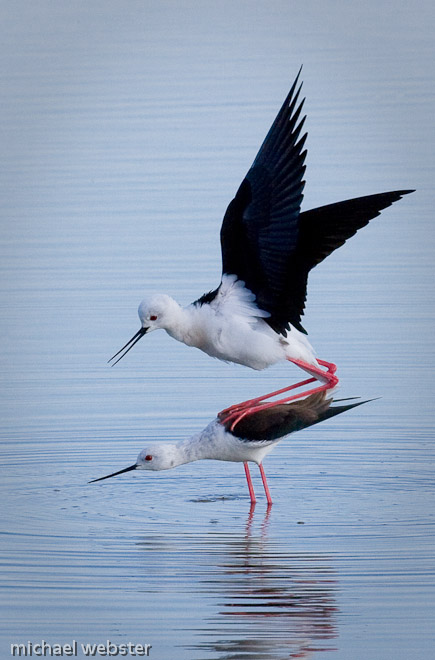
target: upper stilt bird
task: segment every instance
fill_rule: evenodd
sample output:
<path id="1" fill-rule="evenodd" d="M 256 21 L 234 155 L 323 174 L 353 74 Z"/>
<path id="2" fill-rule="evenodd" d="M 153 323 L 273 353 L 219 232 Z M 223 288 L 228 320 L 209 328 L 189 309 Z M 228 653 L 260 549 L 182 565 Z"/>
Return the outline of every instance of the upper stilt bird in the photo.
<path id="1" fill-rule="evenodd" d="M 334 387 L 338 381 L 335 364 L 316 358 L 301 322 L 305 305 L 308 275 L 312 269 L 383 210 L 413 190 L 401 190 L 376 194 L 344 201 L 301 212 L 303 196 L 307 132 L 301 135 L 305 119 L 301 116 L 304 99 L 300 101 L 299 72 L 251 167 L 226 211 L 221 229 L 222 277 L 219 286 L 186 307 L 182 307 L 168 295 L 157 294 L 146 298 L 140 303 L 138 312 L 142 328 L 108 361 L 115 364 L 147 333 L 160 328 L 179 341 L 202 350 L 213 357 L 260 370 L 282 360 L 289 360 L 309 373 L 310 378 L 282 391 L 317 381 L 322 384 L 307 392 L 289 397 L 285 401 Z M 249 413 L 260 403 L 260 399 L 234 406 L 233 411 Z"/>
<path id="2" fill-rule="evenodd" d="M 157 471 L 169 469 L 198 460 L 209 459 L 244 463 L 251 503 L 255 503 L 256 499 L 248 465 L 249 460 L 256 463 L 259 467 L 268 504 L 273 504 L 262 463 L 265 457 L 284 436 L 308 427 L 367 402 L 363 401 L 345 403 L 346 400 L 336 400 L 340 405 L 332 406 L 333 398 L 327 398 L 327 392 L 317 392 L 300 401 L 268 407 L 260 408 L 236 424 L 235 429 L 229 418 L 219 416 L 204 429 L 192 437 L 174 444 L 166 443 L 151 443 L 140 452 L 135 464 L 109 475 L 93 480 L 89 483 L 100 481 L 133 470 L 150 470 Z"/>

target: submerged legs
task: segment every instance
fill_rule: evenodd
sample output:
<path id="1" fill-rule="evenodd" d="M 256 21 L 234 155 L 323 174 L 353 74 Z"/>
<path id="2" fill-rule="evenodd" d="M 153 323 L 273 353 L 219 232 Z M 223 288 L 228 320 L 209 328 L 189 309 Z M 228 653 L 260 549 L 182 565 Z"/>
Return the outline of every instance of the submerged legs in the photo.
<path id="1" fill-rule="evenodd" d="M 262 465 L 260 462 L 259 468 L 264 488 L 267 500 L 268 505 L 272 505 L 272 501 L 265 473 Z"/>
<path id="2" fill-rule="evenodd" d="M 248 463 L 244 461 L 244 467 L 248 486 L 251 502 L 253 504 L 257 503 L 256 502 L 255 494 L 249 469 Z"/>
<path id="3" fill-rule="evenodd" d="M 248 464 L 247 462 L 244 462 L 244 467 L 248 486 L 251 502 L 252 505 L 256 503 L 256 499 L 251 477 Z M 264 469 L 260 462 L 259 468 L 267 500 L 268 506 L 272 504 L 272 501 Z"/>

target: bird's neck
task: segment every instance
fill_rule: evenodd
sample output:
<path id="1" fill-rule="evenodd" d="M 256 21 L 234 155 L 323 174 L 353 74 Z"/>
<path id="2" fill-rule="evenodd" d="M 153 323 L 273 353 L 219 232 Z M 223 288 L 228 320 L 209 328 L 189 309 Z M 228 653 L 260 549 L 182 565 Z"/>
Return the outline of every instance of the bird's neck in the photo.
<path id="1" fill-rule="evenodd" d="M 198 313 L 195 307 L 192 305 L 182 308 L 175 300 L 172 304 L 170 313 L 169 320 L 165 325 L 165 329 L 171 337 L 190 346 L 201 347 L 202 341 L 201 336 L 201 323 L 198 323 Z"/>
<path id="2" fill-rule="evenodd" d="M 203 431 L 197 433 L 188 439 L 183 440 L 175 444 L 177 456 L 177 464 L 189 463 L 199 460 L 219 458 L 219 451 L 216 455 L 216 438 L 223 429 L 217 420 L 213 420 Z"/>
<path id="3" fill-rule="evenodd" d="M 181 441 L 176 444 L 177 465 L 188 463 L 207 458 L 209 458 L 206 454 L 206 447 L 203 446 L 201 442 L 200 434 L 196 434 L 190 438 Z"/>

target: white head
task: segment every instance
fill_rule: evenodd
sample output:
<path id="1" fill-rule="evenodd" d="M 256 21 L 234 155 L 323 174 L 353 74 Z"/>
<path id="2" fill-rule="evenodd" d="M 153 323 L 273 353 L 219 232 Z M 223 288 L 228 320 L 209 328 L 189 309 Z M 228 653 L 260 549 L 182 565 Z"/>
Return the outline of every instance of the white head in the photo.
<path id="1" fill-rule="evenodd" d="M 109 478 L 133 470 L 148 470 L 157 471 L 170 469 L 187 461 L 183 455 L 175 445 L 166 443 L 154 443 L 149 445 L 141 451 L 137 458 L 136 463 L 126 468 L 106 476 L 90 481 L 91 483 Z"/>
<path id="2" fill-rule="evenodd" d="M 154 295 L 144 298 L 139 305 L 138 312 L 142 327 L 148 332 L 157 329 L 166 327 L 171 320 L 171 310 L 178 306 L 176 302 L 169 296 L 165 294 L 154 294 Z"/>
<path id="3" fill-rule="evenodd" d="M 157 471 L 174 468 L 184 462 L 181 454 L 176 445 L 167 443 L 152 443 L 143 449 L 139 454 L 137 458 L 136 465 L 137 469 Z"/>
<path id="4" fill-rule="evenodd" d="M 119 355 L 118 359 L 111 365 L 113 366 L 126 355 L 135 344 L 147 333 L 160 328 L 167 329 L 174 321 L 180 308 L 178 304 L 169 296 L 165 294 L 155 294 L 144 299 L 140 304 L 138 309 L 138 313 L 141 324 L 140 330 L 114 355 L 110 358 L 109 363 Z"/>

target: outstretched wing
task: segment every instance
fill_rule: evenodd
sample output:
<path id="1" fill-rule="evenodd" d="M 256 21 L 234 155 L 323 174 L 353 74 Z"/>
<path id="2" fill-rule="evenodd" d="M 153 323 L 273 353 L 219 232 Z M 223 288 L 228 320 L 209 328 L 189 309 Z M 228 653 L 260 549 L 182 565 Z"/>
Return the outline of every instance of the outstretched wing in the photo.
<path id="1" fill-rule="evenodd" d="M 298 227 L 303 187 L 304 163 L 306 152 L 303 148 L 306 134 L 299 138 L 305 118 L 300 118 L 303 102 L 298 102 L 301 87 L 297 88 L 299 73 L 252 165 L 225 214 L 221 230 L 223 273 L 236 275 L 255 294 L 258 307 L 273 314 L 279 305 L 288 269 L 289 258 L 295 251 L 298 240 Z"/>
<path id="2" fill-rule="evenodd" d="M 309 270 L 319 263 L 336 249 L 342 245 L 361 228 L 365 226 L 374 218 L 380 215 L 381 211 L 400 199 L 414 190 L 402 190 L 376 194 L 352 199 L 324 206 L 303 212 L 300 217 L 300 230 L 297 250 L 298 258 L 304 260 L 305 266 Z"/>
<path id="3" fill-rule="evenodd" d="M 288 323 L 305 332 L 300 323 L 305 304 L 307 283 L 309 271 L 335 250 L 341 246 L 360 229 L 365 226 L 383 210 L 414 190 L 401 190 L 376 194 L 352 199 L 316 208 L 300 213 L 298 241 L 296 248 L 289 256 L 287 273 L 282 287 L 282 292 L 279 303 L 271 313 L 271 317 L 266 321 L 278 332 L 284 334 L 289 328 Z"/>
<path id="4" fill-rule="evenodd" d="M 393 191 L 353 199 L 321 207 L 301 213 L 300 208 L 303 196 L 306 151 L 304 145 L 307 134 L 300 136 L 305 118 L 300 116 L 304 101 L 298 102 L 301 86 L 297 88 L 300 71 L 293 85 L 260 149 L 254 162 L 226 211 L 221 230 L 223 274 L 234 275 L 255 295 L 257 307 L 269 313 L 267 323 L 277 332 L 285 336 L 291 325 L 305 333 L 300 321 L 304 311 L 309 271 L 386 208 L 412 190 Z M 218 294 L 218 289 L 198 299 L 197 303 L 211 302 Z"/>

